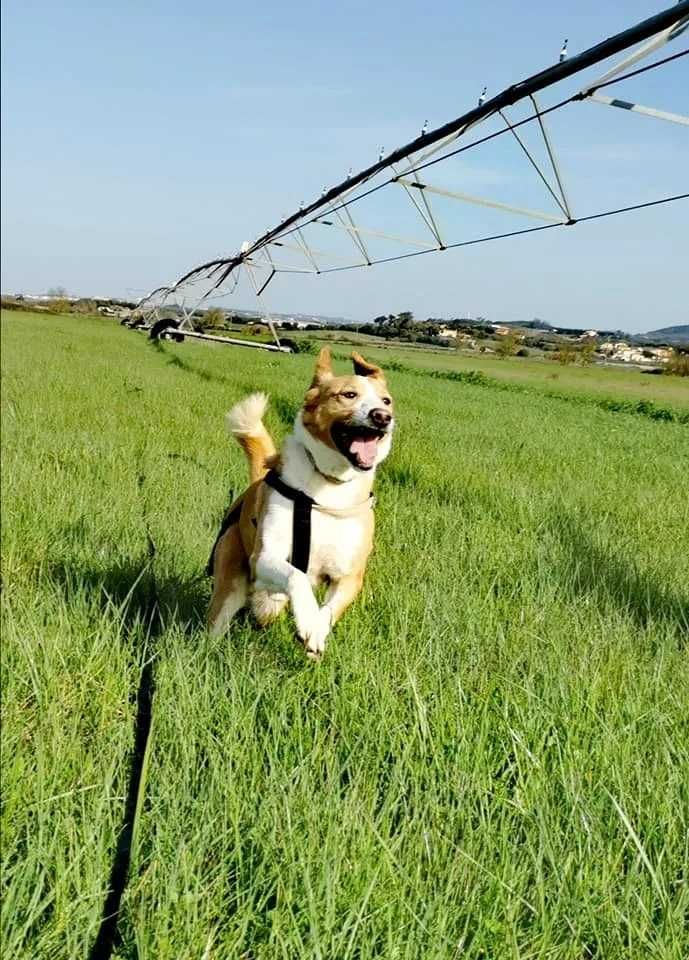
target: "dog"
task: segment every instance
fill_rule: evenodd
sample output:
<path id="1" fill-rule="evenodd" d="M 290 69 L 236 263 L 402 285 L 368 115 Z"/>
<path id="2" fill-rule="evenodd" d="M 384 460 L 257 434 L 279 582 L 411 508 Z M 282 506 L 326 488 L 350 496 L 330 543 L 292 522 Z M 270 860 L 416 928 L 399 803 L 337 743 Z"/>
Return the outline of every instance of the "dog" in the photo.
<path id="1" fill-rule="evenodd" d="M 352 356 L 354 374 L 339 376 L 333 372 L 330 350 L 324 347 L 318 357 L 312 381 L 301 408 L 279 454 L 262 420 L 268 403 L 265 394 L 253 394 L 234 406 L 227 415 L 227 427 L 244 451 L 249 464 L 250 486 L 227 511 L 208 566 L 215 579 L 208 617 L 211 634 L 221 635 L 234 615 L 248 604 L 260 626 L 270 623 L 290 604 L 297 632 L 309 658 L 319 660 L 332 627 L 359 594 L 373 543 L 374 521 L 372 489 L 377 466 L 389 455 L 394 425 L 393 402 L 382 370 L 355 352 Z M 322 607 L 313 589 L 323 583 L 329 584 Z"/>

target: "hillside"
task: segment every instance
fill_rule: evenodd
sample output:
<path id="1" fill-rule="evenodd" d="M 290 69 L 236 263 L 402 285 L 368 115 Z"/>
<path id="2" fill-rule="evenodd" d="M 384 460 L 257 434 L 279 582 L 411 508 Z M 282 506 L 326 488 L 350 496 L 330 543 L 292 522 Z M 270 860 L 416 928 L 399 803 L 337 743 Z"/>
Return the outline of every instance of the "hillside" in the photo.
<path id="1" fill-rule="evenodd" d="M 689 344 L 689 324 L 682 324 L 662 328 L 638 335 L 638 339 L 646 340 L 661 340 L 668 343 L 683 344 Z"/>

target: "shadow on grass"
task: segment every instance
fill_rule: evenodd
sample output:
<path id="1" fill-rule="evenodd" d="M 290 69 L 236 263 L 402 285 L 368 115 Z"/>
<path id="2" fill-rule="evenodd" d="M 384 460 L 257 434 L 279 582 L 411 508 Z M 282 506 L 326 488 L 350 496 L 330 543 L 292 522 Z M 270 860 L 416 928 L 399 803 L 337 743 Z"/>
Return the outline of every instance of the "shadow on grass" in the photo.
<path id="1" fill-rule="evenodd" d="M 673 631 L 685 642 L 689 633 L 689 589 L 686 593 L 677 592 L 650 574 L 639 569 L 631 559 L 614 553 L 610 545 L 597 543 L 592 532 L 576 517 L 565 512 L 553 517 L 550 526 L 561 547 L 565 566 L 561 581 L 574 596 L 589 596 L 603 609 L 613 607 L 632 618 L 638 627 L 645 628 L 655 625 Z"/>
<path id="2" fill-rule="evenodd" d="M 59 586 L 67 599 L 86 594 L 99 597 L 103 609 L 117 608 L 121 613 L 123 624 L 131 630 L 140 625 L 144 635 L 157 636 L 170 626 L 177 626 L 188 633 L 203 626 L 208 599 L 207 578 L 200 575 L 194 578 L 154 575 L 149 557 L 143 556 L 138 560 L 130 559 L 109 568 L 94 567 L 60 562 L 49 567 L 47 573 L 50 580 Z"/>
<path id="3" fill-rule="evenodd" d="M 135 697 L 134 741 L 126 790 L 123 820 L 117 839 L 99 929 L 88 956 L 90 960 L 108 960 L 121 941 L 118 925 L 122 898 L 128 882 L 131 860 L 132 844 L 146 751 L 151 727 L 155 680 L 154 668 L 157 639 L 174 621 L 186 631 L 200 627 L 207 594 L 199 577 L 191 581 L 174 578 L 157 578 L 153 570 L 156 546 L 149 537 L 148 551 L 137 561 L 133 559 L 109 568 L 94 568 L 58 563 L 48 569 L 50 580 L 62 589 L 67 599 L 95 595 L 105 610 L 117 609 L 142 662 L 141 674 Z"/>

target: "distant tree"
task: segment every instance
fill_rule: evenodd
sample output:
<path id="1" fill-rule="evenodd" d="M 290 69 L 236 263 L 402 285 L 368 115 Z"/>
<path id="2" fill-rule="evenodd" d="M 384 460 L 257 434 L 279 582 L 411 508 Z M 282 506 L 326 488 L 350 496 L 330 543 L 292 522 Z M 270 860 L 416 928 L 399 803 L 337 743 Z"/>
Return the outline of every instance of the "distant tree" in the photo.
<path id="1" fill-rule="evenodd" d="M 503 358 L 515 355 L 518 349 L 518 340 L 516 335 L 513 331 L 499 338 L 496 345 L 496 353 L 499 357 Z"/>
<path id="2" fill-rule="evenodd" d="M 553 354 L 553 359 L 557 360 L 560 364 L 564 366 L 572 364 L 576 361 L 577 356 L 577 352 L 571 347 L 563 345 Z"/>
<path id="3" fill-rule="evenodd" d="M 72 311 L 76 313 L 87 314 L 98 314 L 98 306 L 95 300 L 87 298 L 83 298 L 71 304 Z"/>
<path id="4" fill-rule="evenodd" d="M 384 315 L 379 316 L 374 318 L 372 322 L 376 325 L 382 327 L 388 323 L 388 316 Z"/>
<path id="5" fill-rule="evenodd" d="M 212 308 L 205 313 L 202 319 L 201 323 L 204 329 L 217 329 L 225 326 L 225 314 L 220 308 Z"/>
<path id="6" fill-rule="evenodd" d="M 280 342 L 283 347 L 288 347 L 293 353 L 310 354 L 314 354 L 318 352 L 320 346 L 319 342 L 313 338 L 305 337 L 296 339 L 283 337 L 281 334 Z"/>
<path id="7" fill-rule="evenodd" d="M 55 286 L 57 287 L 52 287 L 47 290 L 47 296 L 54 298 L 59 298 L 63 299 L 67 297 L 67 291 L 65 287 L 61 286 Z"/>
<path id="8" fill-rule="evenodd" d="M 587 340 L 582 346 L 579 355 L 580 363 L 585 366 L 590 365 L 593 361 L 596 348 L 596 342 L 593 340 Z"/>
<path id="9" fill-rule="evenodd" d="M 683 377 L 689 376 L 689 353 L 683 351 L 675 348 L 672 356 L 668 362 L 664 370 L 664 374 Z"/>
<path id="10" fill-rule="evenodd" d="M 47 302 L 47 308 L 51 314 L 63 314 L 71 312 L 71 304 L 69 300 L 63 297 L 57 297 Z"/>

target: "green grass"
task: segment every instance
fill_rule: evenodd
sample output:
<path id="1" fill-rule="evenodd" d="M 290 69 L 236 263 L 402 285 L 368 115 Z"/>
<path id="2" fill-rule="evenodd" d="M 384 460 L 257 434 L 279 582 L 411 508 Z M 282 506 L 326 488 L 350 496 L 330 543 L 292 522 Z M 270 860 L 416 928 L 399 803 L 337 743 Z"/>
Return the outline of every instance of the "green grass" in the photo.
<path id="1" fill-rule="evenodd" d="M 8 958 L 84 958 L 96 937 L 125 806 L 141 672 L 151 665 L 155 679 L 152 722 L 137 809 L 130 878 L 122 904 L 117 960 L 217 960 L 517 958 L 683 960 L 689 953 L 689 679 L 686 648 L 689 631 L 689 428 L 546 396 L 391 372 L 400 425 L 392 456 L 379 475 L 376 547 L 362 597 L 337 627 L 320 666 L 305 661 L 286 620 L 261 633 L 240 619 L 224 639 L 210 639 L 202 626 L 210 586 L 201 573 L 230 492 L 245 485 L 245 465 L 223 432 L 222 413 L 249 389 L 271 392 L 270 427 L 283 436 L 305 390 L 313 359 L 188 343 L 153 347 L 140 335 L 103 320 L 3 315 L 3 942 Z"/>
<path id="2" fill-rule="evenodd" d="M 547 357 L 505 358 L 473 352 L 433 348 L 421 345 L 390 342 L 384 345 L 380 338 L 338 331 L 325 331 L 321 333 L 288 333 L 287 336 L 298 339 L 304 336 L 330 342 L 341 351 L 351 344 L 357 349 L 362 349 L 383 366 L 391 360 L 424 372 L 461 372 L 476 371 L 506 384 L 538 389 L 548 393 L 577 397 L 589 397 L 595 400 L 643 401 L 689 414 L 689 381 L 675 376 L 650 375 L 635 368 L 626 368 L 621 365 L 563 366 Z"/>

